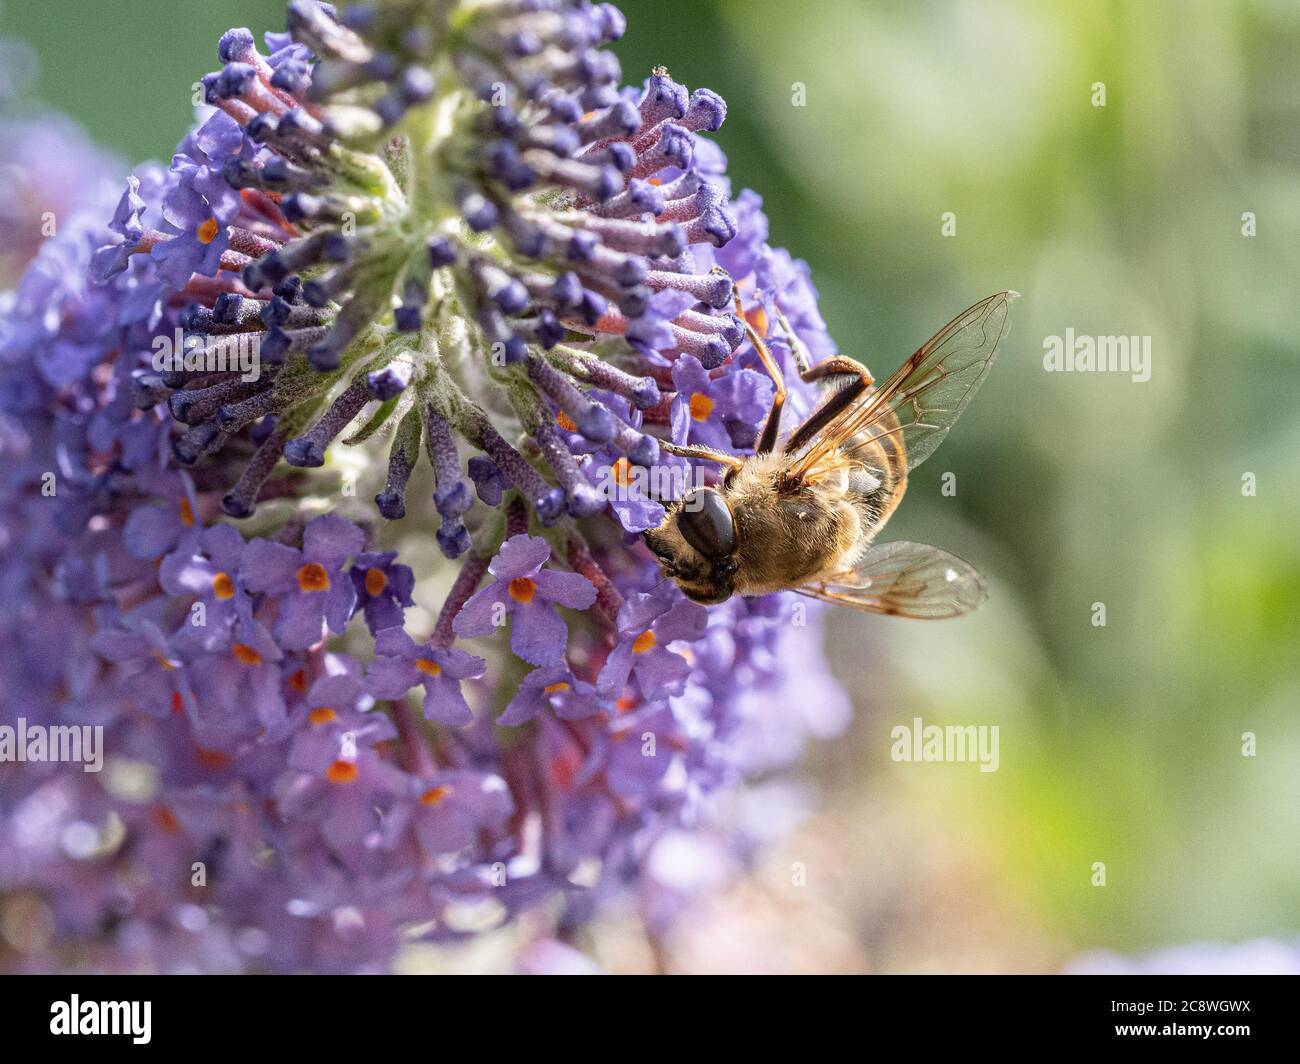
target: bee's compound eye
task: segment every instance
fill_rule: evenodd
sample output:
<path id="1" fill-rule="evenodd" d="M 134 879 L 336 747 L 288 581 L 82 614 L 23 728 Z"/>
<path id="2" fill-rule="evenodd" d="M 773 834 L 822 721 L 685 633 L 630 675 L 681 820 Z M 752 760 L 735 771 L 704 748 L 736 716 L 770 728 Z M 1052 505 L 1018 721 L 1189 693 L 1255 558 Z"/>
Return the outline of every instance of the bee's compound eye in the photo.
<path id="1" fill-rule="evenodd" d="M 721 560 L 735 551 L 734 521 L 730 508 L 718 492 L 710 488 L 701 488 L 692 492 L 684 499 L 679 516 L 679 525 L 682 535 L 693 548 L 710 561 Z"/>

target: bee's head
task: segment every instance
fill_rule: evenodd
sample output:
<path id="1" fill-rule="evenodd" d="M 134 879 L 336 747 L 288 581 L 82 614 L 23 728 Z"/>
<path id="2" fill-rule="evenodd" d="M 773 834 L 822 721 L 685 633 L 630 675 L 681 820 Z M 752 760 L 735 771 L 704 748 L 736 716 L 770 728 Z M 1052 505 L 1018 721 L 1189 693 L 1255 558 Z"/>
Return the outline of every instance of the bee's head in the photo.
<path id="1" fill-rule="evenodd" d="M 660 526 L 644 533 L 645 542 L 658 559 L 664 575 L 674 579 L 688 597 L 700 603 L 711 604 L 723 602 L 733 594 L 736 568 L 736 530 L 732 510 L 721 493 L 711 488 L 699 488 L 691 492 L 672 508 Z"/>

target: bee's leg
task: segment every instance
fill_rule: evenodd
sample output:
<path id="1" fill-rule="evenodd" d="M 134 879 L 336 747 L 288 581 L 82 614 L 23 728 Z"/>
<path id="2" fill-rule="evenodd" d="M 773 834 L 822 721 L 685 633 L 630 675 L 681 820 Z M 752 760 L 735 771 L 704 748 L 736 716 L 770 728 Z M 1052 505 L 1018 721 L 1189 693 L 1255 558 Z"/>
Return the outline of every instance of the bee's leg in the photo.
<path id="1" fill-rule="evenodd" d="M 743 459 L 704 447 L 696 445 L 679 445 L 660 439 L 658 443 L 661 450 L 679 457 L 710 461 L 717 463 L 732 471 L 739 470 L 743 465 Z"/>
<path id="2" fill-rule="evenodd" d="M 801 376 L 809 372 L 811 365 L 811 360 L 807 349 L 799 338 L 781 310 L 774 301 L 773 305 L 777 319 L 790 343 L 792 355 Z"/>
<path id="3" fill-rule="evenodd" d="M 853 379 L 851 387 L 860 382 L 861 386 L 860 390 L 869 387 L 874 383 L 874 379 L 866 368 L 860 363 L 843 355 L 833 355 L 800 372 L 801 379 L 809 383 L 827 378 L 844 376 Z"/>
<path id="4" fill-rule="evenodd" d="M 840 355 L 831 356 L 816 365 L 812 365 L 809 353 L 778 306 L 773 305 L 777 319 L 788 339 L 801 379 L 809 383 L 831 377 L 844 376 L 863 379 L 867 388 L 875 382 L 864 366 L 853 360 Z"/>
<path id="5" fill-rule="evenodd" d="M 781 414 L 787 394 L 782 372 L 762 338 L 745 316 L 738 287 L 733 284 L 733 291 L 736 313 L 741 322 L 765 369 L 773 381 L 775 389 L 772 403 L 755 447 L 755 454 L 766 454 L 774 449 L 779 433 Z"/>
<path id="6" fill-rule="evenodd" d="M 851 359 L 839 355 L 830 357 L 801 373 L 801 378 L 807 382 L 830 378 L 843 377 L 848 381 L 824 401 L 791 435 L 784 447 L 785 453 L 794 453 L 807 444 L 842 412 L 856 401 L 874 382 L 869 372 L 860 364 Z"/>

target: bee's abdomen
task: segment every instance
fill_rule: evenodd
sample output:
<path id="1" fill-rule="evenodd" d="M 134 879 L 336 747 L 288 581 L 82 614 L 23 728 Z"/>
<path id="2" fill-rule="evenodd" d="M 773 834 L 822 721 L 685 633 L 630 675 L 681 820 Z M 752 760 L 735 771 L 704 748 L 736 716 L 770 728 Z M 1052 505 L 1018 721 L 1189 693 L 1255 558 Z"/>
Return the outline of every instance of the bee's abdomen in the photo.
<path id="1" fill-rule="evenodd" d="M 905 492 L 907 475 L 906 454 L 896 420 L 890 417 L 887 422 L 882 422 L 878 429 L 862 442 L 852 448 L 855 468 L 849 475 L 848 491 L 863 512 L 865 529 L 872 535 L 889 519 Z"/>

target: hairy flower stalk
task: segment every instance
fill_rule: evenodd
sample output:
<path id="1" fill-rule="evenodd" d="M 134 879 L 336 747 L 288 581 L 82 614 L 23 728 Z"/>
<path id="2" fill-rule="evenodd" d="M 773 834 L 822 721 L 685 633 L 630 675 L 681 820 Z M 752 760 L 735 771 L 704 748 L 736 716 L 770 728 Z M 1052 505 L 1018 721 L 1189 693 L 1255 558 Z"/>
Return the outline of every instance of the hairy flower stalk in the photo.
<path id="1" fill-rule="evenodd" d="M 542 906 L 572 929 L 612 893 L 637 888 L 652 928 L 674 911 L 685 883 L 712 877 L 669 867 L 680 832 L 708 828 L 718 863 L 747 850 L 747 832 L 726 825 L 718 795 L 794 758 L 806 732 L 829 734 L 843 722 L 844 702 L 816 652 L 816 628 L 778 596 L 700 607 L 663 580 L 636 534 L 661 522 L 664 502 L 717 471 L 667 454 L 663 441 L 749 452 L 773 393 L 734 311 L 733 290 L 786 369 L 796 416 L 816 400 L 794 373 L 790 336 L 771 326 L 778 308 L 815 359 L 833 351 L 802 264 L 770 246 L 757 196 L 732 194 L 713 133 L 727 109 L 708 89 L 689 92 L 661 68 L 630 90 L 606 45 L 625 30 L 617 9 L 585 0 L 389 0 L 345 7 L 291 0 L 284 34 L 229 30 L 217 45 L 222 67 L 200 81 L 208 108 L 166 168 L 141 166 L 115 205 L 91 201 L 42 248 L 0 315 L 0 449 L 4 449 L 3 578 L 15 605 L 3 620 L 3 720 L 101 726 L 113 774 L 45 770 L 1 774 L 0 893 L 47 909 L 56 933 L 25 963 L 110 968 L 379 971 L 409 939 L 462 937 Z M 431 565 L 429 543 L 454 564 Z"/>

